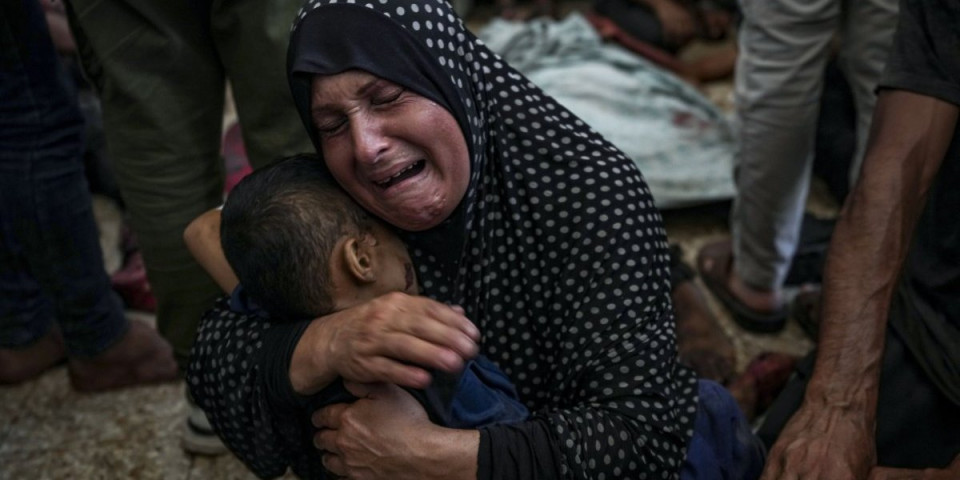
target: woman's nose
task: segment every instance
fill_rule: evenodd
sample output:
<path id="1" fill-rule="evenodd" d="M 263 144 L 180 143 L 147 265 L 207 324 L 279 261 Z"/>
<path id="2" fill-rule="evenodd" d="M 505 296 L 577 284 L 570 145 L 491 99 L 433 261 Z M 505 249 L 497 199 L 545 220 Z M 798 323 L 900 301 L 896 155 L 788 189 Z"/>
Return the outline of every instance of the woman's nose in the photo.
<path id="1" fill-rule="evenodd" d="M 388 140 L 383 131 L 383 126 L 380 121 L 374 118 L 367 117 L 357 120 L 352 127 L 352 138 L 355 155 L 359 161 L 367 163 L 375 163 L 379 158 L 388 148 Z"/>

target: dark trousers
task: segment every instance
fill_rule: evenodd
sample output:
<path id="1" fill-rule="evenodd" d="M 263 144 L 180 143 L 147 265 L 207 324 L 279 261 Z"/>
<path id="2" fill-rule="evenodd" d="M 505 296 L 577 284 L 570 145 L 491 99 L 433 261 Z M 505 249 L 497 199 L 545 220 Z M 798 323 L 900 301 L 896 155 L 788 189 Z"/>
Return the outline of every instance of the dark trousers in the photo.
<path id="1" fill-rule="evenodd" d="M 946 467 L 960 451 L 960 407 L 948 400 L 929 379 L 896 334 L 888 328 L 880 382 L 877 413 L 876 444 L 879 466 L 911 468 Z M 769 410 L 766 419 L 758 432 L 761 439 L 769 448 L 794 412 L 799 408 L 814 365 L 814 351 L 800 363 L 794 376 Z"/>
<path id="2" fill-rule="evenodd" d="M 220 152 L 226 83 L 229 79 L 248 157 L 254 169 L 280 157 L 314 150 L 293 105 L 286 82 L 285 63 L 290 26 L 303 0 L 70 0 L 66 2 L 84 70 L 101 97 L 105 142 L 130 223 L 143 255 L 152 290 L 157 300 L 157 329 L 172 344 L 178 363 L 185 368 L 201 317 L 223 293 L 190 254 L 182 240 L 183 230 L 192 219 L 223 202 L 224 166 Z"/>
<path id="3" fill-rule="evenodd" d="M 31 343 L 49 331 L 55 321 L 60 325 L 70 355 L 90 356 L 100 353 L 121 338 L 128 327 L 119 298 L 112 292 L 104 267 L 89 192 L 84 176 L 82 157 L 84 125 L 75 94 L 64 80 L 42 9 L 36 0 L 4 0 L 0 5 L 0 347 L 16 347 Z"/>

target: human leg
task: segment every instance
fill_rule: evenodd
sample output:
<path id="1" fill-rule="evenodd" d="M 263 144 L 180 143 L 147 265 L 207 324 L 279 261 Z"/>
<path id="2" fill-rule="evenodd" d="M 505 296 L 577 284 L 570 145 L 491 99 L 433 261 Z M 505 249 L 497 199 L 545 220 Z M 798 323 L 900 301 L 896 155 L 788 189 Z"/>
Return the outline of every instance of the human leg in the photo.
<path id="1" fill-rule="evenodd" d="M 223 110 L 224 74 L 209 36 L 208 12 L 190 2 L 157 2 L 138 0 L 72 0 L 71 16 L 84 67 L 102 97 L 107 150 L 114 163 L 116 176 L 143 254 L 150 282 L 158 301 L 157 321 L 160 332 L 172 343 L 180 367 L 184 369 L 200 317 L 219 293 L 218 287 L 191 257 L 182 241 L 182 232 L 189 221 L 222 201 L 223 168 L 219 156 L 219 141 Z"/>
<path id="2" fill-rule="evenodd" d="M 214 2 L 211 23 L 212 36 L 231 83 L 245 146 L 251 166 L 257 168 L 281 157 L 315 150 L 294 107 L 286 79 L 286 53 L 290 26 L 302 2 L 298 0 L 243 0 Z"/>
<path id="3" fill-rule="evenodd" d="M 707 266 L 723 283 L 722 287 L 746 308 L 765 313 L 775 313 L 782 310 L 781 288 L 797 245 L 800 224 L 810 180 L 815 123 L 822 84 L 822 74 L 832 38 L 840 19 L 840 4 L 834 0 L 819 0 L 814 2 L 794 1 L 774 2 L 744 1 L 735 86 L 737 109 L 740 126 L 740 147 L 737 155 L 735 177 L 737 191 L 731 215 L 733 263 L 729 271 L 715 271 L 722 266 Z"/>
<path id="4" fill-rule="evenodd" d="M 0 313 L 1 331 L 12 322 L 19 322 L 11 341 L 33 344 L 21 353 L 19 360 L 34 363 L 19 371 L 36 374 L 43 370 L 36 365 L 50 365 L 58 351 L 58 333 L 49 330 L 52 318 L 57 320 L 71 363 L 71 379 L 80 390 L 98 390 L 173 378 L 168 345 L 150 331 L 132 333 L 118 298 L 113 293 L 104 269 L 90 195 L 84 178 L 82 155 L 84 126 L 74 92 L 65 84 L 40 5 L 30 0 L 4 3 L 0 31 L 3 60 L 0 71 L 0 174 L 0 234 L 3 264 L 0 268 L 0 297 L 14 300 L 3 304 Z M 96 372 L 100 382 L 92 386 L 76 367 L 104 361 L 106 352 L 113 352 L 110 370 Z M 140 352 L 131 352 L 130 341 L 135 340 Z M 7 368 L 14 360 L 7 355 Z"/>
<path id="5" fill-rule="evenodd" d="M 887 60 L 897 22 L 898 8 L 898 0 L 864 0 L 846 2 L 842 28 L 843 40 L 838 59 L 838 65 L 845 74 L 853 94 L 857 112 L 856 137 L 856 148 L 850 171 L 850 185 L 856 182 L 865 150 L 876 100 L 875 90 Z"/>

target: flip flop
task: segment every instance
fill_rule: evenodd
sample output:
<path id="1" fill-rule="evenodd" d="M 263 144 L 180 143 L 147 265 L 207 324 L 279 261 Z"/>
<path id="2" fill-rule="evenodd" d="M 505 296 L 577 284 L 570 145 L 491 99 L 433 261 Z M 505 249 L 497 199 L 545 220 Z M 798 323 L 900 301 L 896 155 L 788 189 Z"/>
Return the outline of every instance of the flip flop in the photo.
<path id="1" fill-rule="evenodd" d="M 757 311 L 746 305 L 730 292 L 727 285 L 727 280 L 733 265 L 732 247 L 729 239 L 705 245 L 699 252 L 697 259 L 697 268 L 706 286 L 713 294 L 731 313 L 735 321 L 742 327 L 750 331 L 758 333 L 774 333 L 783 329 L 787 320 L 786 309 L 782 307 L 776 311 L 768 312 Z"/>

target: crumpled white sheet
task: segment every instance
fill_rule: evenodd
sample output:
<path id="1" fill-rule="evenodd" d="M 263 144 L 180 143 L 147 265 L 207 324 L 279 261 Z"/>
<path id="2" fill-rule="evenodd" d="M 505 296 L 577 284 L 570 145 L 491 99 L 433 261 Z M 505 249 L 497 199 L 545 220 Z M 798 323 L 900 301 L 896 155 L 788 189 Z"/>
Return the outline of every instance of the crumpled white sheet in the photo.
<path id="1" fill-rule="evenodd" d="M 617 45 L 604 43 L 583 16 L 573 13 L 560 22 L 544 18 L 525 23 L 495 19 L 478 32 L 478 36 L 492 49 L 533 82 L 634 159 L 651 189 L 658 207 L 668 209 L 730 199 L 734 193 L 732 174 L 736 140 L 732 123 L 719 109 L 694 88 L 671 73 Z"/>

